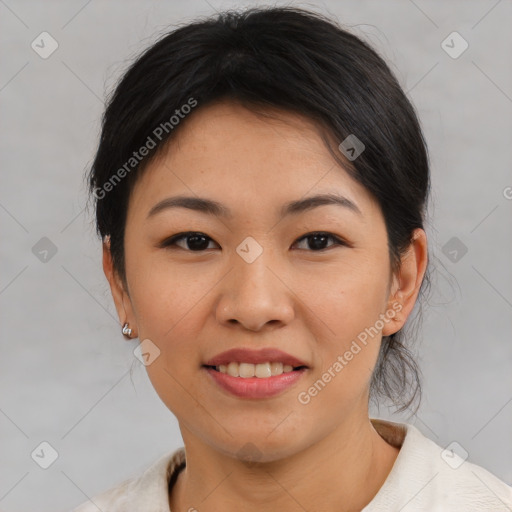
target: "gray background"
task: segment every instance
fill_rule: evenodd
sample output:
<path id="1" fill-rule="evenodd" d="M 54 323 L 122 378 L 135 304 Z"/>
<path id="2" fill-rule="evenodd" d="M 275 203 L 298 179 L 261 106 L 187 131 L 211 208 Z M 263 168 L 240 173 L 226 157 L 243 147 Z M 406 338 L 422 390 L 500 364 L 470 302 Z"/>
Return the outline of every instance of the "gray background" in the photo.
<path id="1" fill-rule="evenodd" d="M 1 224 L 0 323 L 1 354 L 0 363 L 0 509 L 4 511 L 65 511 L 144 469 L 159 456 L 182 445 L 176 419 L 155 394 L 144 368 L 132 354 L 137 342 L 124 342 L 101 265 L 101 248 L 92 228 L 92 215 L 84 209 L 86 201 L 83 173 L 94 155 L 104 98 L 131 58 L 168 28 L 227 7 L 250 5 L 245 2 L 191 0 L 184 2 L 89 1 L 47 2 L 0 0 L 0 41 L 1 162 L 0 217 Z M 512 73 L 512 1 L 389 1 L 289 2 L 336 16 L 340 22 L 375 46 L 390 64 L 419 113 L 431 154 L 433 186 L 428 233 L 435 269 L 432 295 L 424 309 L 423 327 L 417 349 L 424 376 L 424 401 L 417 415 L 393 415 L 385 406 L 373 415 L 414 423 L 421 431 L 443 447 L 456 440 L 474 461 L 512 485 L 512 345 L 511 341 L 512 293 L 511 195 Z M 49 32 L 60 46 L 48 59 L 42 59 L 30 45 L 43 30 Z M 470 47 L 455 60 L 445 52 L 440 43 L 453 31 L 458 31 Z M 44 440 L 59 453 L 57 460 L 45 471 L 30 456 Z M 43 236 L 49 238 L 58 252 L 48 252 L 45 263 L 33 248 Z"/>

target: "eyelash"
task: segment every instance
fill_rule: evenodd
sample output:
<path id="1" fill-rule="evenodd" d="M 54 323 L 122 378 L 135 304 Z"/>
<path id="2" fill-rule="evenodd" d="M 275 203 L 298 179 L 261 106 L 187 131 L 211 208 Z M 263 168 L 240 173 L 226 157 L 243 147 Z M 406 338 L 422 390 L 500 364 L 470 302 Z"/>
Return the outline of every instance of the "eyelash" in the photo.
<path id="1" fill-rule="evenodd" d="M 193 236 L 201 236 L 212 241 L 214 241 L 204 233 L 190 231 L 177 234 L 163 241 L 159 246 L 160 248 L 173 249 L 178 247 L 184 251 L 198 253 L 207 251 L 205 250 L 199 250 L 195 251 L 177 246 L 176 243 L 181 240 Z M 346 241 L 339 237 L 328 232 L 317 231 L 315 232 L 308 233 L 296 240 L 296 243 L 315 236 L 325 236 L 335 241 L 335 244 L 323 249 L 317 250 L 311 250 L 308 252 L 324 252 L 333 247 L 338 246 L 344 246 L 348 247 L 350 246 Z"/>

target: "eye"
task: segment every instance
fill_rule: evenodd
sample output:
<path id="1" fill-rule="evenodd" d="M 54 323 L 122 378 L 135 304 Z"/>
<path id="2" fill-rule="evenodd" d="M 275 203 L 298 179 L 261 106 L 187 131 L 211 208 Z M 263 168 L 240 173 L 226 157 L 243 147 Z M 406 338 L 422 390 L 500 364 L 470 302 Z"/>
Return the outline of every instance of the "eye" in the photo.
<path id="1" fill-rule="evenodd" d="M 212 239 L 203 233 L 199 232 L 184 232 L 173 236 L 163 241 L 160 245 L 161 248 L 172 248 L 176 246 L 181 247 L 182 249 L 194 252 L 201 252 L 208 249 L 209 241 L 215 243 Z M 319 252 L 336 245 L 348 246 L 348 243 L 336 236 L 327 232 L 314 232 L 303 236 L 296 243 L 304 241 L 310 241 L 309 246 L 313 248 L 313 252 Z M 325 247 L 325 242 L 330 239 L 335 243 L 328 247 Z M 184 246 L 179 244 L 179 242 L 184 241 Z"/>
<path id="2" fill-rule="evenodd" d="M 318 252 L 326 249 L 325 245 L 326 241 L 330 239 L 335 241 L 334 245 L 338 245 L 349 246 L 345 241 L 334 235 L 326 232 L 314 232 L 303 236 L 297 241 L 300 242 L 306 240 L 310 240 L 310 247 L 314 248 L 314 252 Z"/>
<path id="3" fill-rule="evenodd" d="M 212 239 L 203 233 L 199 232 L 185 232 L 173 236 L 170 238 L 163 241 L 160 245 L 160 247 L 165 248 L 169 248 L 173 246 L 177 246 L 189 251 L 199 252 L 203 251 L 208 248 L 208 240 L 213 241 Z M 178 242 L 182 240 L 185 240 L 185 247 L 178 245 L 177 241 Z"/>

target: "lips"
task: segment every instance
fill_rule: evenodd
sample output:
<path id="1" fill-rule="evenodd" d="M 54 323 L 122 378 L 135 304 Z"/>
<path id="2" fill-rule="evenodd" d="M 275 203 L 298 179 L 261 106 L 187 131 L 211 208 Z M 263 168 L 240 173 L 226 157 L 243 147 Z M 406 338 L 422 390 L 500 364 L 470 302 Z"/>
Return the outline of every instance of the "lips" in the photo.
<path id="1" fill-rule="evenodd" d="M 236 377 L 217 371 L 210 367 L 204 367 L 200 370 L 207 374 L 210 382 L 215 384 L 217 388 L 230 395 L 243 399 L 268 399 L 276 397 L 297 386 L 308 370 L 304 368 L 275 376 L 264 378 L 253 377 L 249 378 Z"/>
<path id="2" fill-rule="evenodd" d="M 257 350 L 240 348 L 235 348 L 219 354 L 205 362 L 202 366 L 215 366 L 226 365 L 232 362 L 259 364 L 269 362 L 281 362 L 285 365 L 290 365 L 295 368 L 298 367 L 308 367 L 305 362 L 297 358 L 278 349 L 272 348 L 266 348 Z"/>

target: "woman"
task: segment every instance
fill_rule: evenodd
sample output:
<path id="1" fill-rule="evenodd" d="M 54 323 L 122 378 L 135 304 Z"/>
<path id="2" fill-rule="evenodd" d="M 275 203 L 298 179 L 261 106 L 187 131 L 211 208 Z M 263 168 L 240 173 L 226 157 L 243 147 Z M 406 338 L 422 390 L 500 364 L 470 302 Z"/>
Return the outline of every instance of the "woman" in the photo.
<path id="1" fill-rule="evenodd" d="M 154 462 L 143 475 L 126 481 L 78 507 L 75 511 L 256 511 L 511 510 L 512 489 L 489 472 L 436 445 L 412 425 L 369 418 L 369 399 L 388 398 L 402 411 L 420 400 L 419 374 L 401 330 L 428 283 L 428 253 L 424 222 L 430 184 L 427 150 L 415 111 L 384 61 L 367 44 L 319 14 L 293 8 L 262 8 L 224 14 L 184 26 L 165 36 L 143 53 L 121 79 L 106 109 L 99 148 L 89 177 L 96 208 L 97 229 L 103 240 L 103 264 L 125 337 L 141 340 L 140 353 L 156 392 L 178 419 L 185 447 Z"/>

